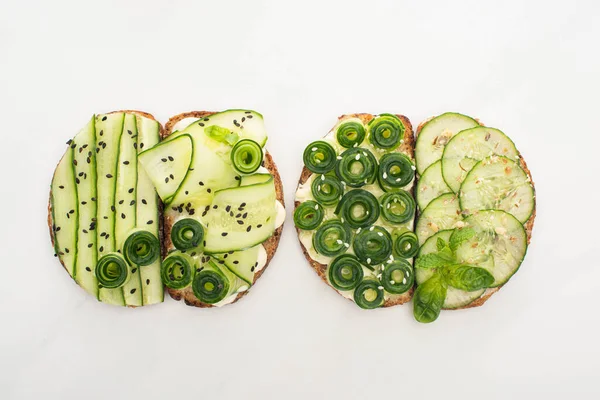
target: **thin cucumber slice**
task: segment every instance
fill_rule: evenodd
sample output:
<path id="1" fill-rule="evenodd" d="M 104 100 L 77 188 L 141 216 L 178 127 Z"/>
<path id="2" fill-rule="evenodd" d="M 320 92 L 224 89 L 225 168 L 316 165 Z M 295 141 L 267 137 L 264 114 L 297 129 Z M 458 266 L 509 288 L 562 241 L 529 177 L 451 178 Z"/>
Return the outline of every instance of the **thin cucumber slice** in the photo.
<path id="1" fill-rule="evenodd" d="M 136 213 L 136 217 L 138 229 L 146 230 L 150 232 L 159 239 L 159 199 L 152 183 L 152 182 L 142 167 L 137 169 Z M 159 258 L 151 264 L 138 269 L 141 278 L 142 286 L 142 297 L 143 305 L 149 305 L 163 302 L 164 298 L 164 289 L 161 278 L 161 257 L 157 257 Z M 160 139 L 160 126 L 157 121 L 137 115 L 136 115 L 138 134 L 138 155 L 142 148 L 150 148 L 156 145 Z"/>
<path id="2" fill-rule="evenodd" d="M 98 296 L 98 284 L 94 273 L 97 260 L 97 246 L 96 233 L 93 229 L 95 224 L 96 214 L 96 172 L 95 131 L 94 116 L 77 135 L 73 140 L 75 144 L 74 153 L 74 169 L 77 185 L 77 192 L 79 223 L 77 246 L 77 255 L 75 267 L 75 280 L 83 289 L 96 297 Z"/>
<path id="3" fill-rule="evenodd" d="M 115 206 L 116 210 L 115 225 L 115 238 L 117 249 L 121 249 L 129 234 L 136 226 L 136 198 L 137 176 L 137 129 L 136 118 L 134 114 L 126 114 L 124 118 L 123 134 L 121 136 L 117 168 L 116 183 Z M 129 264 L 131 278 L 123 285 L 122 289 L 126 305 L 131 306 L 142 306 L 142 300 L 141 281 L 138 266 Z"/>
<path id="4" fill-rule="evenodd" d="M 416 225 L 415 231 L 419 239 L 419 244 L 422 245 L 426 240 L 437 232 L 441 230 L 454 228 L 455 224 L 462 219 L 461 213 L 458 200 L 454 194 L 449 193 L 440 196 L 429 203 L 420 216 Z"/>
<path id="5" fill-rule="evenodd" d="M 469 292 L 463 291 L 450 286 L 448 286 L 446 297 L 442 308 L 453 309 L 465 306 L 469 304 L 481 296 L 485 291 L 485 289 Z M 426 241 L 420 249 L 419 256 L 437 252 L 436 242 L 439 237 L 448 243 L 453 230 L 448 230 L 440 231 L 426 240 Z M 421 284 L 428 280 L 434 273 L 434 269 L 430 269 L 416 268 L 415 272 L 417 284 Z"/>
<path id="6" fill-rule="evenodd" d="M 212 256 L 223 262 L 228 269 L 251 286 L 254 280 L 255 268 L 256 270 L 258 262 L 257 262 L 261 244 L 248 249 L 231 253 L 216 254 Z"/>
<path id="7" fill-rule="evenodd" d="M 467 213 L 472 213 L 478 210 L 494 209 L 506 211 L 516 217 L 521 223 L 525 223 L 532 214 L 535 204 L 533 187 L 528 176 L 518 164 L 506 157 L 498 156 L 492 156 L 484 159 L 474 166 L 465 178 L 460 190 L 460 208 Z"/>
<path id="8" fill-rule="evenodd" d="M 139 161 L 154 185 L 158 194 L 165 203 L 168 203 L 171 198 L 177 191 L 190 167 L 193 151 L 191 135 L 183 135 L 179 136 L 172 140 L 161 143 L 139 154 Z"/>
<path id="9" fill-rule="evenodd" d="M 456 253 L 459 259 L 486 269 L 495 277 L 494 288 L 507 282 L 513 274 L 517 271 L 525 256 L 527 248 L 527 234 L 522 224 L 512 215 L 503 211 L 495 210 L 483 210 L 465 219 L 465 224 L 475 230 L 476 234 L 472 239 L 459 246 Z"/>
<path id="10" fill-rule="evenodd" d="M 444 148 L 452 136 L 463 130 L 475 127 L 480 125 L 477 121 L 470 117 L 456 113 L 445 113 L 427 122 L 422 128 L 417 138 L 415 149 L 416 166 L 419 174 L 423 174 L 426 168 L 441 158 L 443 153 Z"/>
<path id="11" fill-rule="evenodd" d="M 420 210 L 424 210 L 432 200 L 443 194 L 453 192 L 444 180 L 442 173 L 441 161 L 438 160 L 427 168 L 423 173 L 418 181 L 416 189 L 416 198 Z"/>
<path id="12" fill-rule="evenodd" d="M 75 264 L 77 253 L 78 211 L 78 202 L 75 176 L 73 166 L 74 158 L 74 144 L 70 140 L 69 147 L 57 166 L 53 178 L 51 186 L 51 197 L 54 241 L 55 252 L 62 262 L 68 273 L 74 278 L 75 270 Z"/>
<path id="13" fill-rule="evenodd" d="M 270 180 L 272 176 L 269 174 L 257 174 L 259 173 L 255 174 L 243 176 L 241 178 L 240 186 L 248 186 L 254 184 L 260 183 L 264 183 Z"/>
<path id="14" fill-rule="evenodd" d="M 114 113 L 96 116 L 96 142 L 97 194 L 97 224 L 96 228 L 97 238 L 98 260 L 108 253 L 116 252 L 115 227 L 115 199 L 117 176 L 117 166 L 119 154 L 120 141 L 123 128 L 125 113 Z M 104 302 L 117 305 L 126 305 L 121 288 L 99 288 L 99 299 Z"/>
<path id="15" fill-rule="evenodd" d="M 450 139 L 444 150 L 442 158 L 442 168 L 444 179 L 453 192 L 457 193 L 467 174 L 477 162 L 484 158 L 494 154 L 504 156 L 514 160 L 518 159 L 518 152 L 514 144 L 504 133 L 497 129 L 485 127 L 477 127 L 462 131 Z"/>
<path id="16" fill-rule="evenodd" d="M 243 186 L 222 190 L 217 192 L 209 209 L 206 221 L 207 226 L 206 243 L 204 247 L 205 254 L 220 253 L 247 249 L 261 243 L 271 236 L 275 229 L 276 210 L 274 206 L 276 197 L 273 177 L 266 182 L 247 186 Z"/>

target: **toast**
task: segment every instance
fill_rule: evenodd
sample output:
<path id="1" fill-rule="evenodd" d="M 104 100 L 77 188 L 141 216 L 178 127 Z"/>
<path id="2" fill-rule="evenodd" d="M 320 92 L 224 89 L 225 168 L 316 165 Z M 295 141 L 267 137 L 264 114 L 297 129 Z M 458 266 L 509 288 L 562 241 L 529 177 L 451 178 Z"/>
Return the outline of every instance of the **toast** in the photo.
<path id="1" fill-rule="evenodd" d="M 404 140 L 400 147 L 398 147 L 397 151 L 405 154 L 414 160 L 414 146 L 415 140 L 412 126 L 408 118 L 402 115 L 395 115 L 401 120 L 405 127 Z M 327 266 L 311 258 L 310 254 L 300 240 L 299 240 L 304 256 L 314 270 L 320 278 L 337 292 L 344 297 L 337 289 L 333 288 L 329 282 L 326 275 Z M 414 287 L 403 294 L 390 299 L 385 300 L 382 307 L 389 307 L 403 304 L 410 301 L 414 291 Z M 365 125 L 374 118 L 374 115 L 363 113 L 343 115 L 338 118 L 338 122 L 352 118 L 359 118 Z M 304 166 L 297 186 L 303 185 L 310 178 L 313 173 Z M 297 208 L 301 202 L 295 201 L 294 207 Z M 414 196 L 414 186 L 410 193 Z M 296 227 L 297 234 L 301 231 Z"/>
<path id="2" fill-rule="evenodd" d="M 465 306 L 449 309 L 448 310 L 455 310 L 471 308 L 482 306 L 492 295 L 500 290 L 504 285 L 498 287 L 486 289 L 482 296 Z M 531 242 L 533 228 L 536 215 L 536 207 L 534 203 L 534 207 L 530 218 L 523 224 L 527 235 L 527 244 Z M 535 185 L 530 171 L 522 155 L 519 153 L 518 163 L 523 170 L 528 176 L 535 193 Z M 424 125 L 435 117 L 432 117 L 425 120 L 418 125 L 415 136 L 415 141 Z M 475 119 L 480 125 L 485 126 L 482 122 L 477 119 Z M 445 307 L 444 310 L 447 310 Z"/>
<path id="3" fill-rule="evenodd" d="M 183 300 L 186 305 L 204 308 L 214 307 L 214 305 L 201 302 L 194 294 L 191 285 L 183 289 L 175 289 L 167 288 L 167 291 L 172 298 L 176 300 Z M 283 225 L 276 229 L 272 236 L 264 242 L 262 244 L 266 251 L 267 255 L 266 265 L 254 275 L 254 280 L 253 284 L 260 278 L 269 265 L 278 247 L 283 226 Z M 163 140 L 173 133 L 175 125 L 182 120 L 186 118 L 195 118 L 199 119 L 216 113 L 215 112 L 201 111 L 192 111 L 179 114 L 170 118 L 161 134 Z M 278 201 L 284 204 L 283 188 L 281 179 L 276 165 L 268 151 L 267 151 L 264 158 L 262 166 L 265 167 L 274 178 L 276 197 Z M 174 248 L 171 239 L 171 231 L 174 221 L 170 218 L 163 216 L 163 224 L 162 235 L 163 233 L 162 247 L 163 257 L 167 254 L 168 250 Z M 239 293 L 231 303 L 235 303 L 250 291 L 250 289 Z"/>

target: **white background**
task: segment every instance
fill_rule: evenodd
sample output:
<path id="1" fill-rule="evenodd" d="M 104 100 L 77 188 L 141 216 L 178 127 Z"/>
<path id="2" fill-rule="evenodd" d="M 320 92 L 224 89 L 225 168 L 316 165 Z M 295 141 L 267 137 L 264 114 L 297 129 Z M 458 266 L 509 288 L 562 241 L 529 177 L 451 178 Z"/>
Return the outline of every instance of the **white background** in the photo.
<path id="1" fill-rule="evenodd" d="M 361 4 L 349 1 L 99 1 L 3 1 L 0 5 L 0 112 L 2 116 L 0 224 L 0 399 L 103 399 L 176 398 L 223 399 L 528 398 L 600 398 L 600 273 L 598 229 L 600 46 L 600 1 L 366 1 Z M 188 110 L 219 110 L 239 107 L 256 109 L 265 115 L 270 146 L 284 181 L 287 205 L 291 206 L 305 144 L 325 134 L 340 114 L 355 112 L 407 114 L 415 126 L 425 118 L 446 111 L 462 111 L 506 132 L 516 143 L 531 168 L 537 189 L 538 213 L 532 244 L 519 273 L 481 309 L 444 313 L 430 326 L 414 322 L 410 306 L 364 312 L 326 287 L 303 260 L 289 213 L 278 255 L 253 291 L 241 303 L 216 310 L 194 309 L 168 299 L 161 305 L 133 310 L 102 305 L 83 292 L 68 277 L 53 257 L 46 226 L 46 204 L 52 172 L 65 148 L 64 143 L 95 113 L 127 108 L 149 111 L 165 122 L 169 116 Z"/>

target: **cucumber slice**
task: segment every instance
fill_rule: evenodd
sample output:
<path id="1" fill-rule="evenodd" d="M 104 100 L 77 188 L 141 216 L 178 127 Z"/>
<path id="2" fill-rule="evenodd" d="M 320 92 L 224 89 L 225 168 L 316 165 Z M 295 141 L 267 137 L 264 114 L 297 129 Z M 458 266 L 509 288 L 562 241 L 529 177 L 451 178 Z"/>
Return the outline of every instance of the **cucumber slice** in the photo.
<path id="1" fill-rule="evenodd" d="M 443 194 L 452 192 L 444 180 L 442 173 L 441 161 L 438 160 L 427 168 L 421 176 L 416 187 L 416 198 L 420 210 L 424 210 L 431 201 Z"/>
<path id="2" fill-rule="evenodd" d="M 96 297 L 98 296 L 98 284 L 94 273 L 97 259 L 96 233 L 93 229 L 95 224 L 97 204 L 95 200 L 97 196 L 96 189 L 95 132 L 94 115 L 86 125 L 73 140 L 76 146 L 74 150 L 74 170 L 77 184 L 78 214 L 78 229 L 77 252 L 75 267 L 75 280 L 83 289 Z"/>
<path id="3" fill-rule="evenodd" d="M 420 246 L 430 237 L 440 230 L 449 229 L 454 228 L 455 224 L 462 219 L 459 202 L 455 194 L 448 193 L 440 196 L 430 202 L 420 216 L 416 225 L 415 231 L 419 239 Z"/>
<path id="4" fill-rule="evenodd" d="M 163 142 L 139 154 L 139 161 L 154 185 L 158 194 L 163 201 L 167 203 L 177 191 L 190 167 L 193 152 L 192 139 L 190 135 L 183 134 L 171 140 Z"/>
<path id="5" fill-rule="evenodd" d="M 275 227 L 276 208 L 274 207 L 276 196 L 273 177 L 266 182 L 247 186 L 242 186 L 218 191 L 215 195 L 206 222 L 208 227 L 204 249 L 205 253 L 221 253 L 246 249 L 261 243 L 273 234 Z"/>
<path id="6" fill-rule="evenodd" d="M 446 309 L 453 309 L 465 306 L 469 304 L 481 296 L 485 291 L 485 289 L 469 292 L 463 291 L 450 286 L 448 286 L 445 300 L 443 306 Z M 420 249 L 419 256 L 437 252 L 437 246 L 436 248 L 437 239 L 440 238 L 447 242 L 448 242 L 453 231 L 453 229 L 440 231 L 428 239 L 427 239 Z M 418 286 L 428 280 L 434 273 L 434 269 L 430 269 L 416 268 L 415 275 Z"/>
<path id="7" fill-rule="evenodd" d="M 115 240 L 117 249 L 121 249 L 130 232 L 136 227 L 136 198 L 137 176 L 137 137 L 138 133 L 137 129 L 136 118 L 134 114 L 126 114 L 124 118 L 123 133 L 121 136 L 120 143 L 117 167 L 116 183 L 115 206 Z M 125 283 L 121 289 L 125 300 L 125 304 L 129 306 L 142 306 L 141 280 L 137 265 L 128 265 L 130 272 L 130 279 Z"/>
<path id="8" fill-rule="evenodd" d="M 535 206 L 534 191 L 528 176 L 517 163 L 506 157 L 498 156 L 492 156 L 484 159 L 474 166 L 465 178 L 460 190 L 460 208 L 468 214 L 478 210 L 495 209 L 506 211 L 516 217 L 521 223 L 525 223 L 531 215 Z"/>
<path id="9" fill-rule="evenodd" d="M 97 254 L 99 260 L 104 254 L 116 252 L 115 227 L 115 199 L 117 175 L 117 169 L 120 141 L 123 128 L 125 113 L 115 113 L 96 116 L 96 150 L 97 186 L 97 224 L 96 229 L 98 250 Z M 119 305 L 125 305 L 122 289 L 118 288 L 99 288 L 99 299 L 104 302 Z"/>
<path id="10" fill-rule="evenodd" d="M 495 154 L 505 156 L 512 160 L 516 160 L 518 156 L 518 152 L 514 144 L 504 133 L 497 129 L 485 127 L 478 127 L 467 129 L 452 137 L 445 147 L 442 158 L 442 168 L 444 179 L 453 192 L 457 193 L 467 174 L 477 162 L 484 158 Z"/>
<path id="11" fill-rule="evenodd" d="M 160 238 L 159 233 L 159 200 L 151 180 L 146 173 L 143 168 L 137 167 L 136 213 L 137 227 L 150 232 L 158 238 Z M 159 256 L 156 261 L 150 265 L 144 266 L 138 269 L 141 278 L 142 290 L 142 301 L 143 305 L 149 305 L 163 302 L 164 298 L 164 289 L 161 278 L 161 259 Z M 150 148 L 156 145 L 160 139 L 160 126 L 158 122 L 138 115 L 136 115 L 137 126 L 138 130 L 138 153 L 144 148 Z"/>
<path id="12" fill-rule="evenodd" d="M 472 118 L 458 113 L 445 113 L 425 123 L 417 137 L 415 148 L 416 166 L 419 174 L 423 174 L 426 168 L 441 158 L 445 146 L 451 137 L 463 130 L 479 126 L 478 122 Z"/>
<path id="13" fill-rule="evenodd" d="M 192 289 L 195 296 L 201 301 L 208 304 L 214 304 L 219 305 L 225 303 L 230 296 L 234 295 L 238 292 L 248 290 L 249 284 L 241 279 L 222 264 L 211 260 L 203 264 L 196 272 L 192 282 Z"/>
<path id="14" fill-rule="evenodd" d="M 465 223 L 476 231 L 475 237 L 459 246 L 456 253 L 460 260 L 485 268 L 495 277 L 494 288 L 507 282 L 513 274 L 517 271 L 525 256 L 527 248 L 527 234 L 522 224 L 512 215 L 503 211 L 495 210 L 483 210 L 465 219 Z"/>
<path id="15" fill-rule="evenodd" d="M 240 186 L 248 186 L 254 184 L 267 182 L 272 176 L 269 174 L 254 174 L 252 175 L 242 176 Z"/>
<path id="16" fill-rule="evenodd" d="M 56 168 L 51 185 L 51 196 L 54 242 L 55 252 L 62 262 L 68 273 L 73 277 L 75 273 L 75 263 L 77 252 L 78 212 L 78 202 L 76 184 L 74 170 L 74 143 L 69 141 L 70 146 L 65 153 Z"/>
<path id="17" fill-rule="evenodd" d="M 254 274 L 257 263 L 259 252 L 262 245 L 258 245 L 248 249 L 231 253 L 217 254 L 212 256 L 225 263 L 223 264 L 232 271 L 236 275 L 243 280 L 249 285 L 252 285 L 254 278 Z"/>

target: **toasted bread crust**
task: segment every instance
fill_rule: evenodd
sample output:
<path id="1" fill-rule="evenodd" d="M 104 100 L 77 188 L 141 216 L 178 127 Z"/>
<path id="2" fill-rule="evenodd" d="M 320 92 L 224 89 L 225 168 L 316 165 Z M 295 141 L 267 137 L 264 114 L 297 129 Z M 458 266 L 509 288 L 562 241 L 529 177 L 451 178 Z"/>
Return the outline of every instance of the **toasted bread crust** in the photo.
<path id="1" fill-rule="evenodd" d="M 142 116 L 155 121 L 159 123 L 159 133 L 162 138 L 164 131 L 164 126 L 158 122 L 152 114 L 137 110 L 119 110 L 117 111 L 112 111 L 105 114 L 121 113 L 134 114 Z M 47 220 L 52 246 L 54 247 L 55 243 L 55 239 L 53 230 L 52 205 L 52 192 L 51 189 L 49 193 L 48 208 L 47 206 L 48 213 Z M 163 234 L 162 218 L 159 218 L 160 222 L 159 229 L 159 240 L 162 244 Z M 162 216 L 163 205 L 159 197 L 158 199 L 159 215 Z M 66 272 L 66 268 L 61 258 L 58 255 L 57 257 Z M 136 306 L 126 306 L 132 308 L 139 308 Z"/>
<path id="2" fill-rule="evenodd" d="M 404 141 L 397 151 L 402 152 L 409 155 L 414 160 L 414 138 L 412 125 L 407 117 L 397 114 L 397 117 L 400 118 L 406 128 L 404 137 Z M 327 271 L 327 265 L 322 264 L 312 258 L 307 250 L 299 239 L 300 246 L 307 261 L 321 279 L 339 294 L 344 297 L 339 291 L 331 286 L 327 278 L 326 269 Z M 409 291 L 401 295 L 390 298 L 385 301 L 382 307 L 389 307 L 404 304 L 411 300 L 415 288 L 411 288 Z M 338 122 L 345 119 L 354 118 L 359 118 L 365 125 L 374 118 L 374 114 L 358 113 L 357 114 L 343 115 L 338 118 Z M 305 183 L 313 173 L 305 167 L 303 167 L 299 181 L 298 186 Z M 301 202 L 295 201 L 295 209 L 299 206 Z M 300 230 L 296 228 L 298 235 Z M 414 185 L 413 190 L 414 193 Z"/>
<path id="3" fill-rule="evenodd" d="M 465 306 L 448 310 L 457 310 L 478 307 L 483 305 L 491 296 L 499 291 L 504 285 L 499 286 L 499 287 L 487 289 L 481 297 Z M 527 243 L 530 243 L 536 215 L 536 206 L 534 202 L 534 208 L 530 217 L 524 225 L 527 236 Z M 535 187 L 531 172 L 521 154 L 520 153 L 518 161 L 521 167 L 529 177 L 535 194 Z M 416 136 L 417 138 L 424 125 L 435 117 L 431 117 L 420 123 L 417 129 Z M 483 126 L 485 126 L 482 122 L 475 118 L 475 120 Z"/>
<path id="4" fill-rule="evenodd" d="M 262 275 L 269 265 L 278 247 L 284 224 L 276 229 L 272 236 L 262 244 L 266 251 L 267 255 L 267 261 L 265 266 L 255 274 L 253 283 L 255 283 Z M 186 305 L 204 308 L 211 308 L 215 306 L 213 305 L 201 302 L 194 294 L 190 285 L 187 288 L 179 290 L 167 288 L 167 291 L 172 298 L 179 301 L 183 299 Z M 276 165 L 268 151 L 267 151 L 262 165 L 273 175 L 274 179 L 277 200 L 285 206 L 284 199 L 282 182 Z M 216 113 L 215 112 L 201 111 L 192 111 L 179 114 L 169 119 L 165 126 L 163 138 L 167 137 L 172 133 L 174 125 L 186 118 L 202 118 Z M 163 254 L 166 254 L 168 249 L 173 247 L 170 237 L 170 233 L 174 222 L 171 218 L 163 217 Z M 238 294 L 231 304 L 237 302 L 249 292 L 251 288 Z"/>

